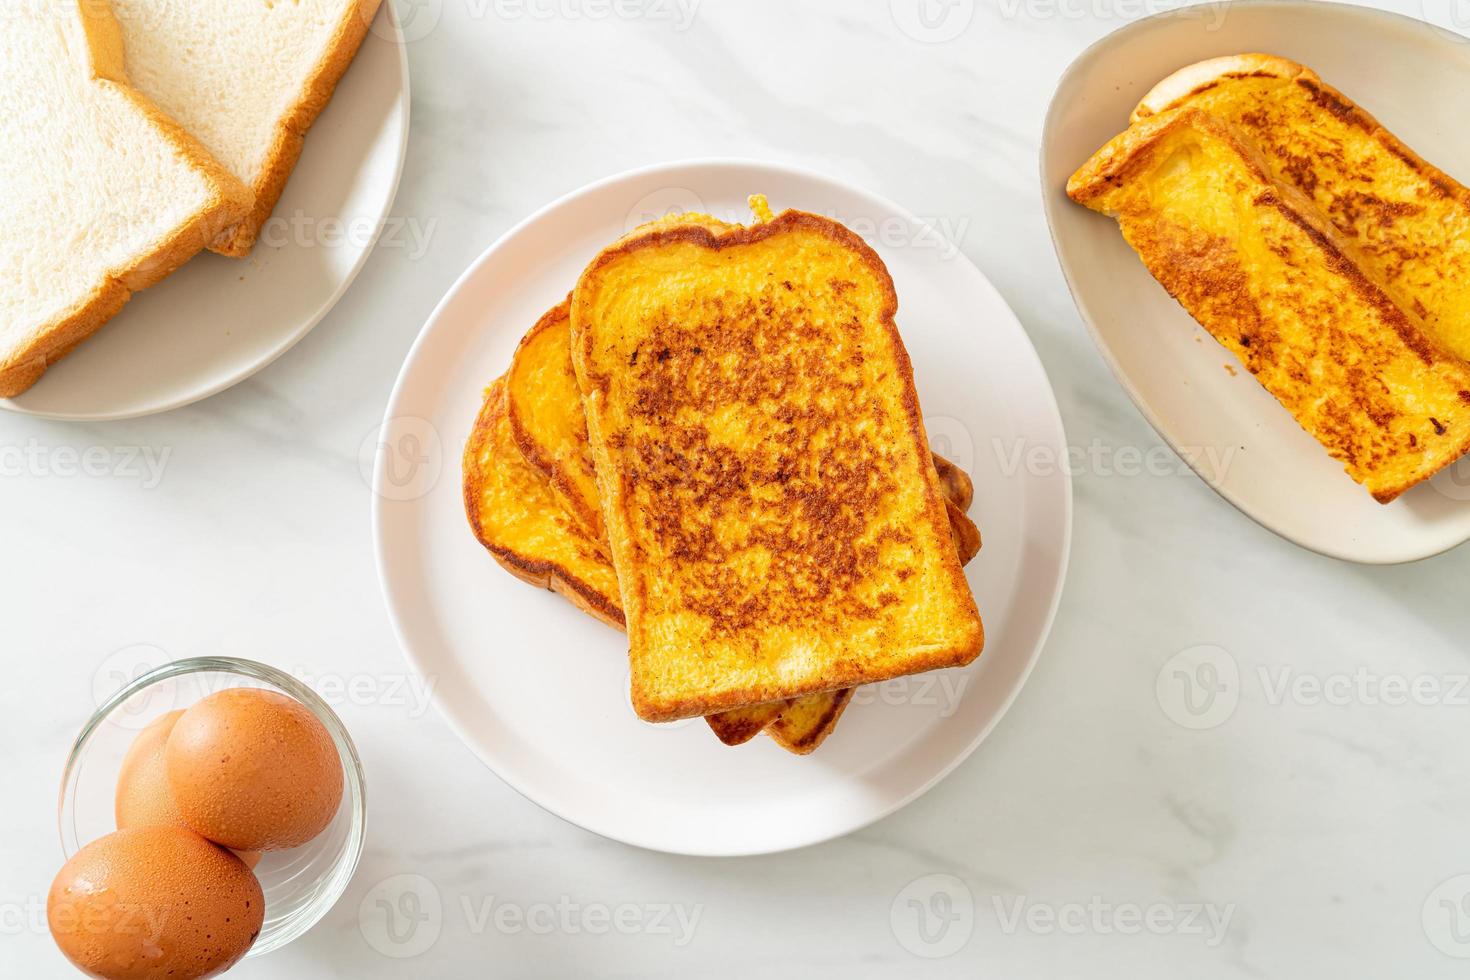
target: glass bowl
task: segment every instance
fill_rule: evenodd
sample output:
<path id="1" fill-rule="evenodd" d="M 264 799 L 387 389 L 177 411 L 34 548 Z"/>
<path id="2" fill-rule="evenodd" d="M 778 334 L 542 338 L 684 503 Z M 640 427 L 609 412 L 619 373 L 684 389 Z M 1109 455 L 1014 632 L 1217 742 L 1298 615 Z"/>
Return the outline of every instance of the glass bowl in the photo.
<path id="1" fill-rule="evenodd" d="M 240 687 L 262 688 L 290 696 L 310 709 L 326 727 L 337 749 L 343 770 L 344 792 L 338 811 L 324 832 L 308 843 L 294 849 L 265 853 L 254 870 L 265 896 L 263 929 L 247 955 L 252 958 L 273 951 L 302 935 L 324 916 L 345 891 L 359 862 L 365 839 L 365 794 L 361 763 L 349 735 L 333 710 L 309 687 L 280 670 L 248 660 L 204 657 L 168 662 L 137 677 L 102 704 L 78 735 L 66 764 L 59 803 L 59 826 L 62 845 L 67 860 L 86 844 L 116 830 L 114 811 L 116 783 L 123 757 L 137 734 L 156 718 L 176 708 L 185 708 L 217 690 Z"/>

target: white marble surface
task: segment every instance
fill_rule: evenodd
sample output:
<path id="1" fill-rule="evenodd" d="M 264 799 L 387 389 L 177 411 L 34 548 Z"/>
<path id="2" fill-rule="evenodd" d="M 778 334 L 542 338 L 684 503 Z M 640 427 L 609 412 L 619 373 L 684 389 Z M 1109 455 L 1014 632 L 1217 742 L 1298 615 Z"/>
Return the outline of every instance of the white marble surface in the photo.
<path id="1" fill-rule="evenodd" d="M 0 977 L 71 976 L 36 912 L 60 860 L 53 824 L 57 782 L 70 739 L 93 706 L 93 678 L 117 649 L 146 642 L 176 655 L 235 654 L 335 678 L 366 678 L 383 696 L 338 703 L 369 770 L 370 838 L 358 880 L 325 922 L 287 950 L 237 968 L 236 977 L 747 976 L 792 969 L 813 976 L 1159 977 L 1460 976 L 1470 915 L 1452 908 L 1469 890 L 1470 753 L 1466 749 L 1470 550 L 1403 568 L 1357 568 L 1304 553 L 1250 523 L 1191 476 L 1125 475 L 1087 462 L 1078 474 L 1073 568 L 1054 635 L 1030 683 L 998 731 L 945 783 L 906 810 L 850 838 L 784 856 L 726 861 L 671 858 L 605 842 L 539 811 L 480 765 L 436 716 L 390 694 L 405 670 L 381 606 L 368 537 L 369 492 L 357 463 L 408 346 L 441 293 L 487 244 L 536 207 L 584 183 L 629 167 L 686 156 L 735 155 L 812 165 L 869 187 L 957 230 L 963 250 L 997 283 L 1041 349 L 1075 446 L 1158 454 L 1160 443 L 1111 379 L 1084 333 L 1053 260 L 1036 189 L 1037 138 L 1055 78 L 1084 45 L 1163 2 L 1144 0 L 982 0 L 952 41 L 924 44 L 902 33 L 889 0 L 703 0 L 684 24 L 688 3 L 427 0 L 408 21 L 414 89 L 412 138 L 395 215 L 431 230 L 426 251 L 381 247 L 340 307 L 295 351 L 247 383 L 185 411 L 122 424 L 76 425 L 0 416 L 0 448 L 35 446 L 53 464 L 70 448 L 143 446 L 167 461 L 161 476 L 66 477 L 29 463 L 3 472 L 3 639 L 7 678 L 0 690 Z M 1235 711 L 1211 729 L 1187 730 L 1170 658 L 1203 645 L 1239 673 Z M 424 876 L 441 897 L 443 913 L 397 946 L 358 907 L 373 885 L 402 874 Z M 1470 13 L 1458 0 L 1400 0 L 1395 9 L 1466 29 Z M 626 931 L 596 926 L 627 903 Z M 926 941 L 909 899 L 931 911 Z M 1404 705 L 1392 685 L 1419 680 Z M 941 930 L 944 896 L 960 900 Z"/>

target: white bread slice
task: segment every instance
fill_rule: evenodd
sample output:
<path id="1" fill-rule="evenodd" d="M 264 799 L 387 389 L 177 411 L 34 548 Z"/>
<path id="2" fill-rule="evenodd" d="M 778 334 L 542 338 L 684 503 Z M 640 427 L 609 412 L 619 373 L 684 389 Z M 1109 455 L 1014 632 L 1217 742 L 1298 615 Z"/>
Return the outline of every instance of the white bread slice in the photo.
<path id="1" fill-rule="evenodd" d="M 214 251 L 236 257 L 247 255 L 274 208 L 302 150 L 304 138 L 352 60 L 377 11 L 380 0 L 179 0 L 112 0 L 123 28 L 128 73 L 136 86 L 195 136 L 255 193 L 255 205 L 249 216 L 211 245 Z"/>
<path id="2" fill-rule="evenodd" d="M 103 0 L 31 0 L 11 7 L 0 35 L 0 139 L 7 171 L 0 197 L 0 396 L 11 397 L 27 389 L 54 363 L 119 311 L 132 293 L 161 279 L 249 211 L 250 193 L 194 140 L 124 82 L 121 39 L 117 23 Z"/>

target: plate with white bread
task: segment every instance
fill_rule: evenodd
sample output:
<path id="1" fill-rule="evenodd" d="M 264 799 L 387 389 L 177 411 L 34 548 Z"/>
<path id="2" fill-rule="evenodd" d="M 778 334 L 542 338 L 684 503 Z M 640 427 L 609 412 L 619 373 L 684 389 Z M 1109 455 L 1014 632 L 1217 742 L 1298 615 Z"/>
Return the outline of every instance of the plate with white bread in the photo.
<path id="1" fill-rule="evenodd" d="M 376 459 L 374 529 L 380 579 L 398 640 L 459 736 L 507 783 L 550 811 L 607 837 L 662 851 L 706 855 L 754 854 L 803 846 L 853 831 L 913 800 L 961 763 L 1003 716 L 1040 653 L 1061 592 L 1071 527 L 1070 483 L 1063 468 L 1010 464 L 1066 453 L 1052 388 L 1024 330 L 984 276 L 935 229 L 882 198 L 821 175 L 761 162 L 711 161 L 665 165 L 610 178 L 548 206 L 495 243 L 448 292 L 414 345 L 392 394 Z"/>
<path id="2" fill-rule="evenodd" d="M 1470 193 L 1470 137 L 1453 102 L 1424 96 L 1470 87 L 1470 41 L 1434 26 L 1395 14 L 1333 3 L 1245 1 L 1151 17 L 1114 33 L 1080 56 L 1059 83 L 1046 124 L 1042 160 L 1045 204 L 1057 252 L 1079 309 L 1106 361 L 1146 418 L 1213 489 L 1262 526 L 1321 554 L 1368 564 L 1424 559 L 1470 540 Z"/>
<path id="3" fill-rule="evenodd" d="M 179 407 L 225 389 L 266 365 L 305 335 L 342 295 L 370 253 L 396 191 L 407 137 L 409 77 L 393 11 L 378 0 L 304 0 L 290 4 L 159 3 L 154 0 L 46 0 L 18 5 L 0 42 L 0 137 L 6 148 L 8 175 L 0 240 L 0 408 L 55 418 L 95 420 L 134 417 Z"/>

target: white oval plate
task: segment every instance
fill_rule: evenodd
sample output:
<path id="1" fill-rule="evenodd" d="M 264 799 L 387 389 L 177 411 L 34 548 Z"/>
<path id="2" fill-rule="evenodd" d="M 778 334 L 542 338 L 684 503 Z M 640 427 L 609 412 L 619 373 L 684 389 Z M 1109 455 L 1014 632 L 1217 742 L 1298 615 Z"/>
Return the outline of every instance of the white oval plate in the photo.
<path id="1" fill-rule="evenodd" d="M 0 404 L 11 411 L 57 419 L 108 420 L 138 417 L 178 408 L 225 390 L 268 365 L 302 339 L 333 308 L 368 258 L 395 196 L 407 143 L 410 103 L 407 58 L 392 4 L 384 2 L 355 59 L 307 137 L 303 153 L 259 241 L 249 257 L 234 259 L 203 251 L 162 282 L 135 295 L 118 315 L 49 371 L 28 392 Z"/>
<path id="2" fill-rule="evenodd" d="M 891 812 L 930 788 L 974 749 L 1015 697 L 1040 651 L 1060 596 L 1070 533 L 1071 495 L 1061 466 L 1026 466 L 1027 459 L 1061 460 L 1065 438 L 1050 385 L 1026 334 L 994 288 L 954 246 L 897 206 L 824 176 L 766 164 L 714 161 L 667 165 L 613 177 L 556 202 L 509 232 L 474 263 L 442 300 L 412 348 L 392 395 L 376 450 L 374 530 L 379 572 L 392 622 L 410 663 L 433 687 L 436 703 L 463 739 L 505 782 L 548 810 L 595 833 L 647 848 L 698 855 L 741 855 L 785 850 L 840 836 Z M 892 270 L 900 302 L 899 323 L 912 358 L 934 446 L 973 473 L 977 496 L 972 512 L 986 540 L 968 575 L 987 626 L 988 649 L 970 669 L 935 674 L 862 692 L 825 745 L 807 759 L 789 755 L 764 736 L 736 749 L 719 744 L 701 720 L 656 727 L 636 720 L 627 697 L 626 639 L 551 593 L 534 590 L 502 571 L 471 536 L 461 500 L 459 456 L 487 384 L 506 369 L 517 341 L 545 310 L 563 298 L 596 252 L 635 225 L 671 210 L 700 210 L 747 222 L 746 194 L 766 192 L 775 208 L 796 207 L 833 216 L 869 238 Z"/>
<path id="3" fill-rule="evenodd" d="M 1225 499 L 1274 533 L 1325 555 L 1363 563 L 1393 563 L 1422 559 L 1470 540 L 1470 460 L 1462 462 L 1389 506 L 1378 505 L 1151 277 L 1111 220 L 1072 203 L 1064 194 L 1066 180 L 1094 151 L 1127 125 L 1129 112 L 1154 84 L 1180 67 L 1205 58 L 1243 52 L 1275 53 L 1304 63 L 1370 111 L 1405 142 L 1462 181 L 1470 180 L 1470 136 L 1458 100 L 1434 94 L 1470 91 L 1470 44 L 1463 38 L 1403 16 L 1333 3 L 1241 0 L 1230 4 L 1211 3 L 1143 20 L 1110 35 L 1077 58 L 1059 84 L 1046 120 L 1041 159 L 1044 200 L 1057 253 L 1079 310 L 1109 367 L 1151 424 Z"/>

